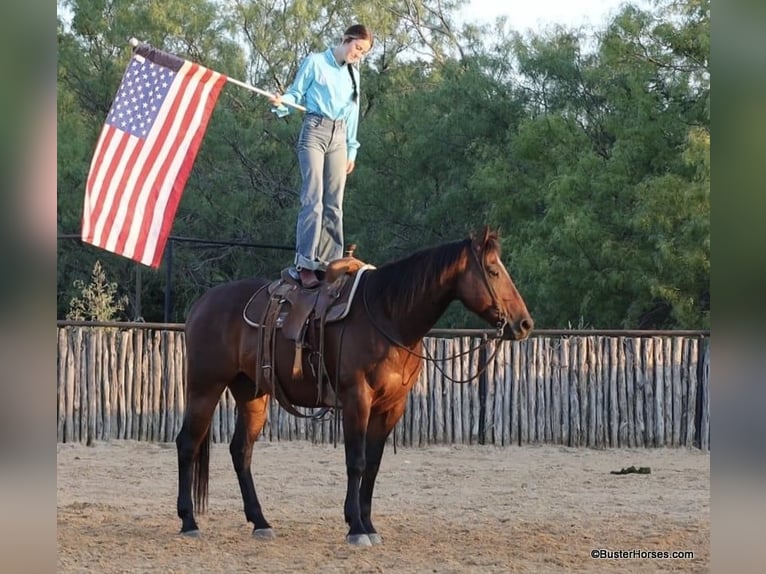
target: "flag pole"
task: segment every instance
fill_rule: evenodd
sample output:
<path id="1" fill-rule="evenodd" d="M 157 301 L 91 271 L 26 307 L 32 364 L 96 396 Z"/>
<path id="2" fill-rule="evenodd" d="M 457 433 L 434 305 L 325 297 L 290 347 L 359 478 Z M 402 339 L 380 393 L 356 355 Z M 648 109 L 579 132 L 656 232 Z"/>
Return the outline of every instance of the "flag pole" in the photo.
<path id="1" fill-rule="evenodd" d="M 266 97 L 271 98 L 276 96 L 272 93 L 261 89 L 251 85 L 229 77 L 227 76 L 227 81 L 244 88 Z M 284 100 L 283 104 L 294 108 L 304 112 L 307 111 L 305 107 L 298 104 L 294 104 Z M 134 37 L 129 40 L 130 45 L 135 48 L 140 44 L 139 40 Z"/>

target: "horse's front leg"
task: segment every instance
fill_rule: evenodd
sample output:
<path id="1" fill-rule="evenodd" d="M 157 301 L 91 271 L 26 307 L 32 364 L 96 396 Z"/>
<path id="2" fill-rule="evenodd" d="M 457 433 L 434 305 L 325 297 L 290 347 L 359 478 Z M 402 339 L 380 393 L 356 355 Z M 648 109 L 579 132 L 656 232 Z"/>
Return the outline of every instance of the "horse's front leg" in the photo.
<path id="1" fill-rule="evenodd" d="M 360 488 L 360 508 L 362 521 L 372 545 L 382 543 L 382 538 L 377 532 L 371 520 L 372 498 L 376 480 L 387 438 L 402 415 L 405 407 L 405 401 L 385 413 L 371 415 L 368 427 L 366 445 L 366 464 Z"/>
<path id="2" fill-rule="evenodd" d="M 349 531 L 346 538 L 348 543 L 359 546 L 372 546 L 361 516 L 360 501 L 360 487 L 363 473 L 366 466 L 366 437 L 371 401 L 366 383 L 364 383 L 356 386 L 343 397 L 343 422 L 347 477 L 347 490 L 344 507 L 344 517 L 349 526 Z"/>
<path id="3" fill-rule="evenodd" d="M 369 539 L 372 544 L 378 544 L 382 543 L 382 539 L 374 527 L 371 519 L 372 497 L 375 482 L 385 445 L 386 438 L 372 437 L 368 435 L 366 449 L 366 464 L 360 488 L 360 510 L 362 522 Z"/>

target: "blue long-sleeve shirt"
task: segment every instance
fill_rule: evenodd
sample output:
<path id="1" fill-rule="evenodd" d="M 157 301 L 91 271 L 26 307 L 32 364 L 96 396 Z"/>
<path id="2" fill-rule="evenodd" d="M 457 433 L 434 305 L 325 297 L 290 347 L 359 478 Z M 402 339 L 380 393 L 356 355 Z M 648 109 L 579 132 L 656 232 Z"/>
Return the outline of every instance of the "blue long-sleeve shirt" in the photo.
<path id="1" fill-rule="evenodd" d="M 335 59 L 332 48 L 323 52 L 310 54 L 303 61 L 292 84 L 282 96 L 282 101 L 305 106 L 308 112 L 317 113 L 334 120 L 344 119 L 346 123 L 347 156 L 349 160 L 355 161 L 360 144 L 357 139 L 359 108 L 358 102 L 353 102 L 353 84 L 346 65 L 339 65 Z M 351 66 L 359 93 L 360 75 L 356 68 Z M 279 107 L 280 115 L 284 115 L 288 108 Z"/>

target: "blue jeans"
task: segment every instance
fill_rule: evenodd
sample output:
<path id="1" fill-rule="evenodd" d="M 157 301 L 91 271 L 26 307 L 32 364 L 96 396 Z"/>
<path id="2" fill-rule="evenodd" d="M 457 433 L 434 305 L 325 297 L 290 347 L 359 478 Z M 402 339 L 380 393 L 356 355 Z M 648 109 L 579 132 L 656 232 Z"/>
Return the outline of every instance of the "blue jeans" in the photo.
<path id="1" fill-rule="evenodd" d="M 313 113 L 307 113 L 304 119 L 296 148 L 302 177 L 302 184 L 300 197 L 301 207 L 297 219 L 295 264 L 299 269 L 324 270 L 328 263 L 343 256 L 343 217 L 342 206 L 346 177 L 347 153 L 345 123 L 341 120 L 335 121 Z"/>

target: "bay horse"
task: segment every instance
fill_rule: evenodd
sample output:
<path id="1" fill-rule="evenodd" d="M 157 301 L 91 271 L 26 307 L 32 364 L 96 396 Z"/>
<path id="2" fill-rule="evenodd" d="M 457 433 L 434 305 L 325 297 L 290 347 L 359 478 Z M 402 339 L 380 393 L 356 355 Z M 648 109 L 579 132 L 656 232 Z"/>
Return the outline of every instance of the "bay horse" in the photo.
<path id="1" fill-rule="evenodd" d="M 419 251 L 403 259 L 364 271 L 345 319 L 324 326 L 325 374 L 336 385 L 335 402 L 342 416 L 347 480 L 344 517 L 349 529 L 345 540 L 352 545 L 368 546 L 382 542 L 371 520 L 372 495 L 387 438 L 403 414 L 408 393 L 417 380 L 424 360 L 422 341 L 454 299 L 497 329 L 500 337 L 521 341 L 529 335 L 534 325 L 525 303 L 501 260 L 499 236 L 485 227 L 481 234 Z M 266 279 L 250 278 L 222 284 L 207 291 L 192 306 L 185 325 L 186 349 L 186 405 L 182 427 L 176 439 L 178 459 L 178 515 L 182 522 L 181 534 L 199 536 L 194 507 L 202 514 L 207 502 L 211 418 L 221 395 L 228 386 L 237 404 L 237 418 L 229 451 L 241 491 L 247 521 L 253 523 L 254 538 L 273 538 L 275 534 L 262 512 L 251 473 L 252 448 L 266 421 L 268 400 L 275 391 L 262 381 L 256 386 L 257 340 L 259 330 L 243 321 L 243 308 L 257 291 L 270 283 Z M 277 335 L 274 343 L 275 375 L 292 405 L 319 408 L 316 376 L 308 366 L 302 370 L 303 379 L 292 379 L 294 343 Z"/>

